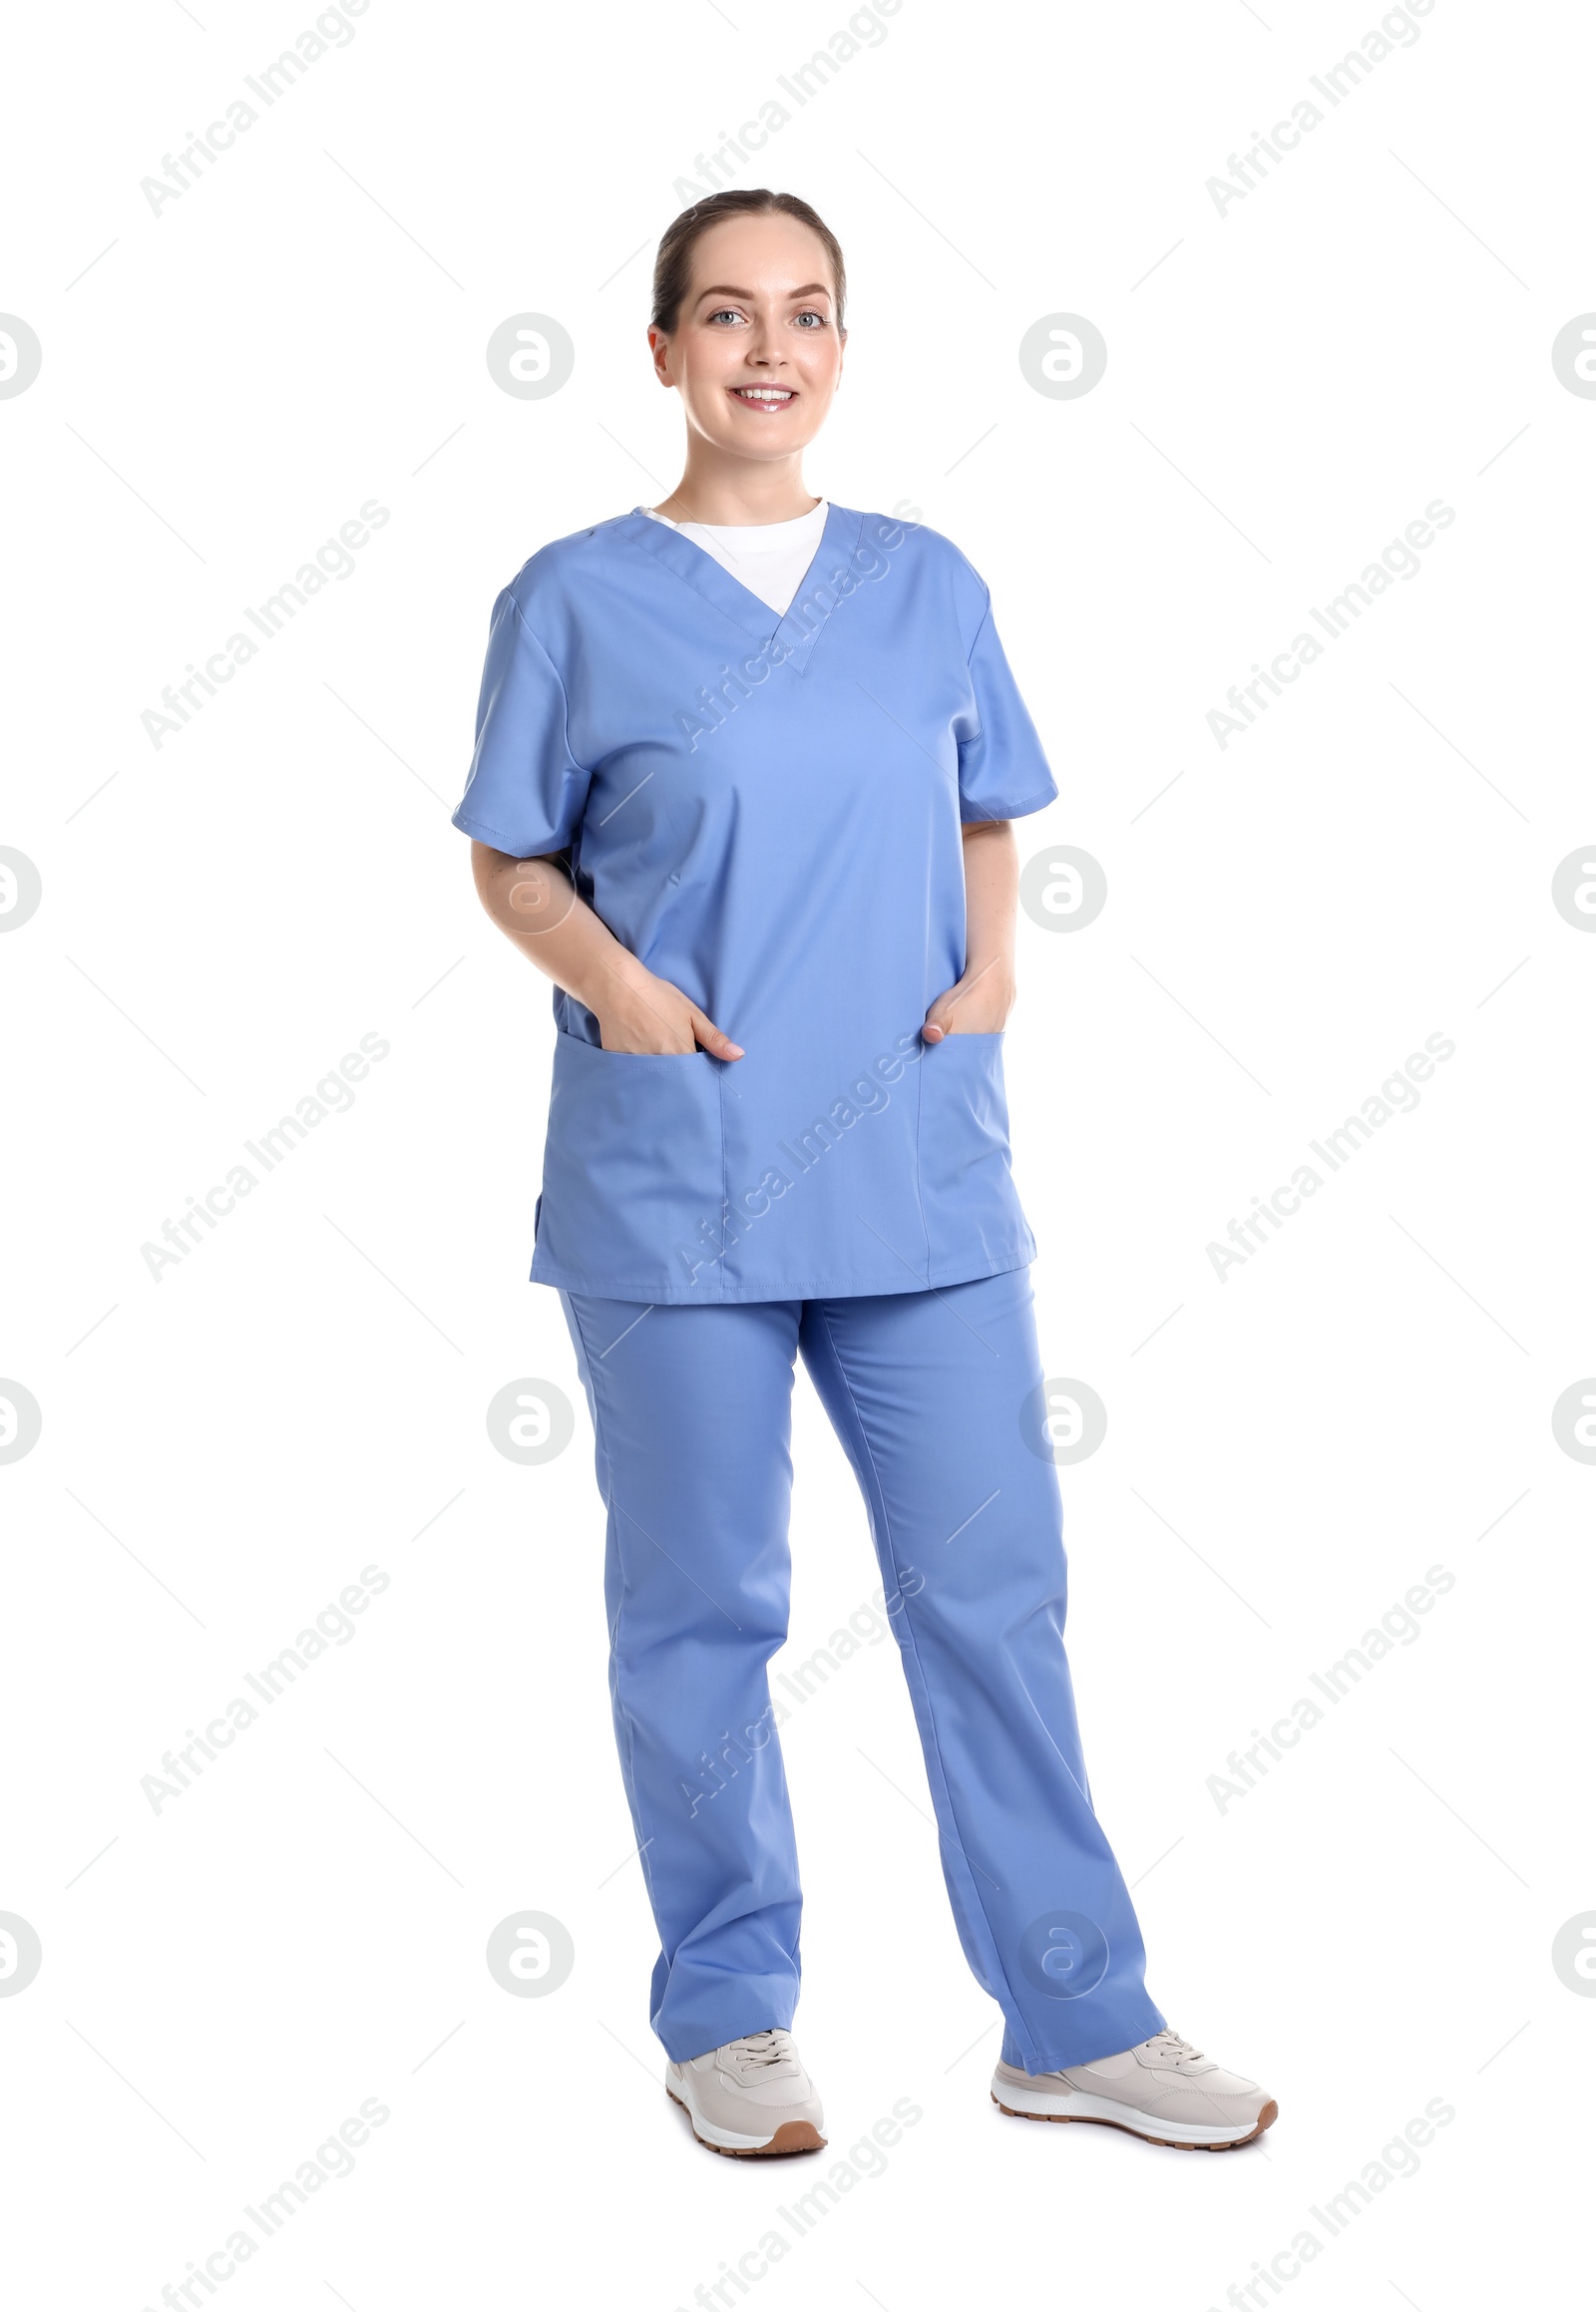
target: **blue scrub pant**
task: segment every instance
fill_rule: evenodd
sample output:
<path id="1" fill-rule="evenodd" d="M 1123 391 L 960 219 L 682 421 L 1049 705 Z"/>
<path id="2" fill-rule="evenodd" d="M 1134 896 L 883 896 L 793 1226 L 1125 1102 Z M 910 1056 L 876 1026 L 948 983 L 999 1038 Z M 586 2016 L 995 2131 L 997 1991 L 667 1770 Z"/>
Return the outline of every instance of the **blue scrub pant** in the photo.
<path id="1" fill-rule="evenodd" d="M 798 1994 L 801 1893 L 788 1795 L 766 1670 L 788 1633 L 790 1406 L 795 1354 L 800 1353 L 860 1483 L 924 1750 L 949 1895 L 969 1966 L 1004 2013 L 1003 2059 L 1035 2073 L 1124 2051 L 1164 2026 L 1143 1985 L 1144 1949 L 1130 1898 L 1090 1799 L 1063 1643 L 1065 1576 L 1057 1470 L 1034 1447 L 1040 1369 L 1027 1269 L 941 1289 L 834 1299 L 654 1307 L 561 1292 L 596 1431 L 598 1480 L 608 1512 L 605 1588 L 614 1728 L 635 1834 L 662 1949 L 652 1977 L 651 2024 L 673 2062 L 766 2027 L 791 2027 Z"/>

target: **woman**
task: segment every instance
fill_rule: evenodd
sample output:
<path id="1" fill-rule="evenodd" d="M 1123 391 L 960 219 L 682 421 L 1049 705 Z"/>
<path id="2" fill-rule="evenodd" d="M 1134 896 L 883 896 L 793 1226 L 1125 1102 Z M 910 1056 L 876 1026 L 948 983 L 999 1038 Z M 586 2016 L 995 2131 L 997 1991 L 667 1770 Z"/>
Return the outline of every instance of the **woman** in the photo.
<path id="1" fill-rule="evenodd" d="M 1107 2121 L 1153 2141 L 1221 2149 L 1261 2134 L 1276 2105 L 1170 2033 L 1143 1985 L 1143 1948 L 1129 1896 L 1088 1796 L 1062 1640 L 1065 1586 L 1058 1481 L 1044 1435 L 1028 1267 L 1035 1248 L 1010 1179 L 1000 1040 L 1012 999 L 1016 857 L 1010 824 L 1057 793 L 974 569 L 935 531 L 814 500 L 801 469 L 842 377 L 844 266 L 836 239 L 803 200 L 762 191 L 717 193 L 676 218 L 658 248 L 649 339 L 658 381 L 682 397 L 686 467 L 672 495 L 543 548 L 495 602 L 470 783 L 453 823 L 471 837 L 477 888 L 492 918 L 556 983 L 557 1052 L 532 1278 L 559 1288 L 595 1426 L 606 1512 L 613 1724 L 660 1947 L 651 2000 L 672 2094 L 707 2146 L 744 2155 L 820 2148 L 822 2108 L 789 2037 L 798 1990 L 800 1886 L 765 1665 L 787 1632 L 790 1393 L 800 1354 L 862 1486 L 932 1784 L 948 1888 L 968 1962 L 1006 2020 L 992 2097 L 1016 2117 Z"/>

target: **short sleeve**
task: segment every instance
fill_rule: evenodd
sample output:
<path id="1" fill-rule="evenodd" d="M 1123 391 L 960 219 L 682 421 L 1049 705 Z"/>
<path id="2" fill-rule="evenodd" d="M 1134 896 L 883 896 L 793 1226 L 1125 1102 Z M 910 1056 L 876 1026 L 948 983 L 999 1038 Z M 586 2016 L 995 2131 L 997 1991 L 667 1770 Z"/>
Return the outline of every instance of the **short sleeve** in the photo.
<path id="1" fill-rule="evenodd" d="M 475 839 L 519 859 L 554 854 L 568 848 L 580 827 L 590 776 L 574 759 L 569 743 L 567 698 L 558 669 L 523 617 L 512 590 L 507 587 L 494 604 L 477 716 L 476 743 L 466 790 L 451 823 Z"/>
<path id="2" fill-rule="evenodd" d="M 1009 819 L 1042 809 L 1058 792 L 1035 728 L 1017 688 L 992 616 L 989 593 L 986 612 L 971 651 L 969 664 L 975 712 L 957 723 L 961 820 L 966 823 Z"/>

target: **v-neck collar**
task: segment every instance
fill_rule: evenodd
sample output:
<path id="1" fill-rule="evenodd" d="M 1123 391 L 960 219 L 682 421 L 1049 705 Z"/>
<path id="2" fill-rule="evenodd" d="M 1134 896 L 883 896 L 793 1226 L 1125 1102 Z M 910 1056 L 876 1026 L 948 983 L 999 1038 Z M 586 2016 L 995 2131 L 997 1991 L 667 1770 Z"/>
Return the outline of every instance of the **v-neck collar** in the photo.
<path id="1" fill-rule="evenodd" d="M 856 547 L 865 516 L 831 502 L 817 551 L 786 612 L 778 619 L 773 609 L 684 532 L 639 512 L 622 518 L 617 527 L 623 540 L 652 555 L 686 584 L 745 631 L 765 643 L 779 636 L 787 648 L 789 663 L 802 671 L 827 621 L 823 612 L 805 608 L 806 596 L 846 563 Z"/>

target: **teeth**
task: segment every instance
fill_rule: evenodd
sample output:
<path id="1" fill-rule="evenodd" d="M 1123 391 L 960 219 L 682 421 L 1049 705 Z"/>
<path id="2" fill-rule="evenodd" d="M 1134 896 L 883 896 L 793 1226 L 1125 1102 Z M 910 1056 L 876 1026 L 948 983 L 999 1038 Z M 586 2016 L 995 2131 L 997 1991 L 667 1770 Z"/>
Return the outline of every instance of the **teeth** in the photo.
<path id="1" fill-rule="evenodd" d="M 789 389 L 756 389 L 740 388 L 735 389 L 741 398 L 754 399 L 766 401 L 786 401 L 793 397 Z"/>

